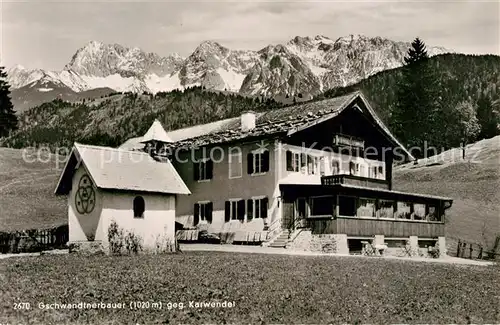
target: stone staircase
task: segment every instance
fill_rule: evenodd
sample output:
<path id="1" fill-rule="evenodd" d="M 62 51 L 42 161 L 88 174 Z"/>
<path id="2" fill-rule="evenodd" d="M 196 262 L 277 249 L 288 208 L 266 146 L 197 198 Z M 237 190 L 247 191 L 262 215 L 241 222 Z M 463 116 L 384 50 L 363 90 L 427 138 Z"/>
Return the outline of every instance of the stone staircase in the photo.
<path id="1" fill-rule="evenodd" d="M 285 247 L 289 240 L 289 231 L 287 230 L 283 230 L 269 245 L 269 247 L 280 248 L 285 248 Z"/>

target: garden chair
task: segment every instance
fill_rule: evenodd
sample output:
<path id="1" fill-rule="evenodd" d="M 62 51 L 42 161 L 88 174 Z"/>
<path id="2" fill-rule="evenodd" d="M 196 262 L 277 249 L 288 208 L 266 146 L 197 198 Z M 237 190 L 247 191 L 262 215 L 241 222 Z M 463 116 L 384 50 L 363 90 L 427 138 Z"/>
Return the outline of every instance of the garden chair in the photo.
<path id="1" fill-rule="evenodd" d="M 402 257 L 411 257 L 411 249 L 409 245 L 405 243 L 406 244 L 401 244 L 399 245 L 401 249 L 402 253 Z"/>
<path id="2" fill-rule="evenodd" d="M 374 247 L 370 241 L 363 241 L 361 242 L 362 246 L 362 255 L 369 256 L 373 256 L 377 253 L 376 252 Z"/>

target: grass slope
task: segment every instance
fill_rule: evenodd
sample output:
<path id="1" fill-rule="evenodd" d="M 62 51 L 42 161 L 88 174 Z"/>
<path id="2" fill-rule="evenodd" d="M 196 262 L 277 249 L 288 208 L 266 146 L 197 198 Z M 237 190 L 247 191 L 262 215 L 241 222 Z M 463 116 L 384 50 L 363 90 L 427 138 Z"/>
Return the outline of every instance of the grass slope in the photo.
<path id="1" fill-rule="evenodd" d="M 286 324 L 315 323 L 319 324 L 362 323 L 380 324 L 391 323 L 500 323 L 498 296 L 500 289 L 500 271 L 497 266 L 475 267 L 348 257 L 312 257 L 205 252 L 189 252 L 173 255 L 102 257 L 80 257 L 73 255 L 45 256 L 21 259 L 13 258 L 0 261 L 0 284 L 4 291 L 0 298 L 0 323 L 72 324 L 77 323 L 104 324 L 168 324 L 254 324 L 277 323 Z M 39 303 L 125 303 L 126 309 L 62 310 L 45 310 L 37 308 Z M 235 308 L 189 308 L 189 301 L 215 302 L 225 300 L 235 302 Z M 128 308 L 130 301 L 162 302 L 163 309 L 156 308 L 133 310 Z M 13 310 L 14 302 L 29 302 L 31 310 Z M 185 304 L 183 309 L 168 309 L 168 302 Z"/>
<path id="2" fill-rule="evenodd" d="M 55 156 L 42 153 L 39 155 L 33 152 L 26 152 L 23 159 L 23 150 L 0 148 L 0 230 L 23 229 L 46 227 L 67 223 L 67 214 L 66 199 L 62 197 L 56 197 L 53 193 L 61 170 L 56 168 Z"/>
<path id="3" fill-rule="evenodd" d="M 462 151 L 458 149 L 452 149 L 440 155 L 419 161 L 418 165 L 406 164 L 395 169 L 394 184 L 395 189 L 406 191 L 446 196 L 453 198 L 454 202 L 447 218 L 446 234 L 448 238 L 460 239 L 479 244 L 491 249 L 493 247 L 496 236 L 500 235 L 500 136 L 480 141 L 468 146 L 466 150 L 466 159 L 462 161 Z"/>

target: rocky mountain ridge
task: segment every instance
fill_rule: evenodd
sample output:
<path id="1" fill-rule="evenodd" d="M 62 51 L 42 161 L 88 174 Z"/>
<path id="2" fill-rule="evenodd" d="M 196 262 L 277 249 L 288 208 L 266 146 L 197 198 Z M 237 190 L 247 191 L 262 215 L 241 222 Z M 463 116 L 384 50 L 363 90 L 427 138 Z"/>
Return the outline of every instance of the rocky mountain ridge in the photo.
<path id="1" fill-rule="evenodd" d="M 98 88 L 107 88 L 121 92 L 149 92 L 154 93 L 193 86 L 203 86 L 208 89 L 233 91 L 246 95 L 278 96 L 314 95 L 328 89 L 352 84 L 381 71 L 401 66 L 410 43 L 398 42 L 379 37 L 368 37 L 360 35 L 351 35 L 333 40 L 325 36 L 318 35 L 313 37 L 295 37 L 284 44 L 270 45 L 258 51 L 248 50 L 233 50 L 213 41 L 204 41 L 185 59 L 175 53 L 164 57 L 154 53 L 147 53 L 138 48 L 128 48 L 118 44 L 108 44 L 92 41 L 79 49 L 61 71 L 45 71 L 41 69 L 27 69 L 18 65 L 8 70 L 8 80 L 14 92 L 23 87 L 34 88 L 38 84 L 49 82 L 65 87 L 74 92 L 80 92 Z M 428 47 L 430 56 L 450 51 L 440 47 Z M 30 90 L 25 88 L 22 94 L 28 94 Z M 28 103 L 30 98 L 24 98 Z"/>

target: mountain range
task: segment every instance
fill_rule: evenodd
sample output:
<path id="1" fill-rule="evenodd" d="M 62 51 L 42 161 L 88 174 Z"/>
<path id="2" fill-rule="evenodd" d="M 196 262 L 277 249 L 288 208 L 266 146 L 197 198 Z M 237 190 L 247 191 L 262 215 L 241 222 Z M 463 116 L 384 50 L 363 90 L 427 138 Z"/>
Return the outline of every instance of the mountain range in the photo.
<path id="1" fill-rule="evenodd" d="M 360 35 L 351 35 L 334 40 L 324 36 L 319 35 L 312 37 L 296 37 L 284 44 L 270 45 L 258 51 L 248 50 L 233 50 L 225 47 L 214 41 L 204 41 L 186 59 L 174 53 L 164 57 L 154 53 L 147 53 L 138 48 L 128 48 L 118 44 L 106 44 L 92 40 L 77 51 L 61 71 L 47 71 L 40 69 L 27 69 L 19 65 L 13 67 L 8 70 L 8 80 L 12 90 L 12 100 L 18 112 L 56 98 L 72 101 L 98 97 L 114 92 L 143 92 L 154 93 L 196 86 L 201 86 L 207 89 L 222 90 L 237 92 L 243 95 L 275 96 L 313 96 L 327 89 L 350 85 L 381 71 L 401 66 L 410 44 L 406 42 L 399 42 L 379 37 L 368 37 Z M 440 47 L 428 47 L 429 55 L 443 54 L 450 51 Z"/>

